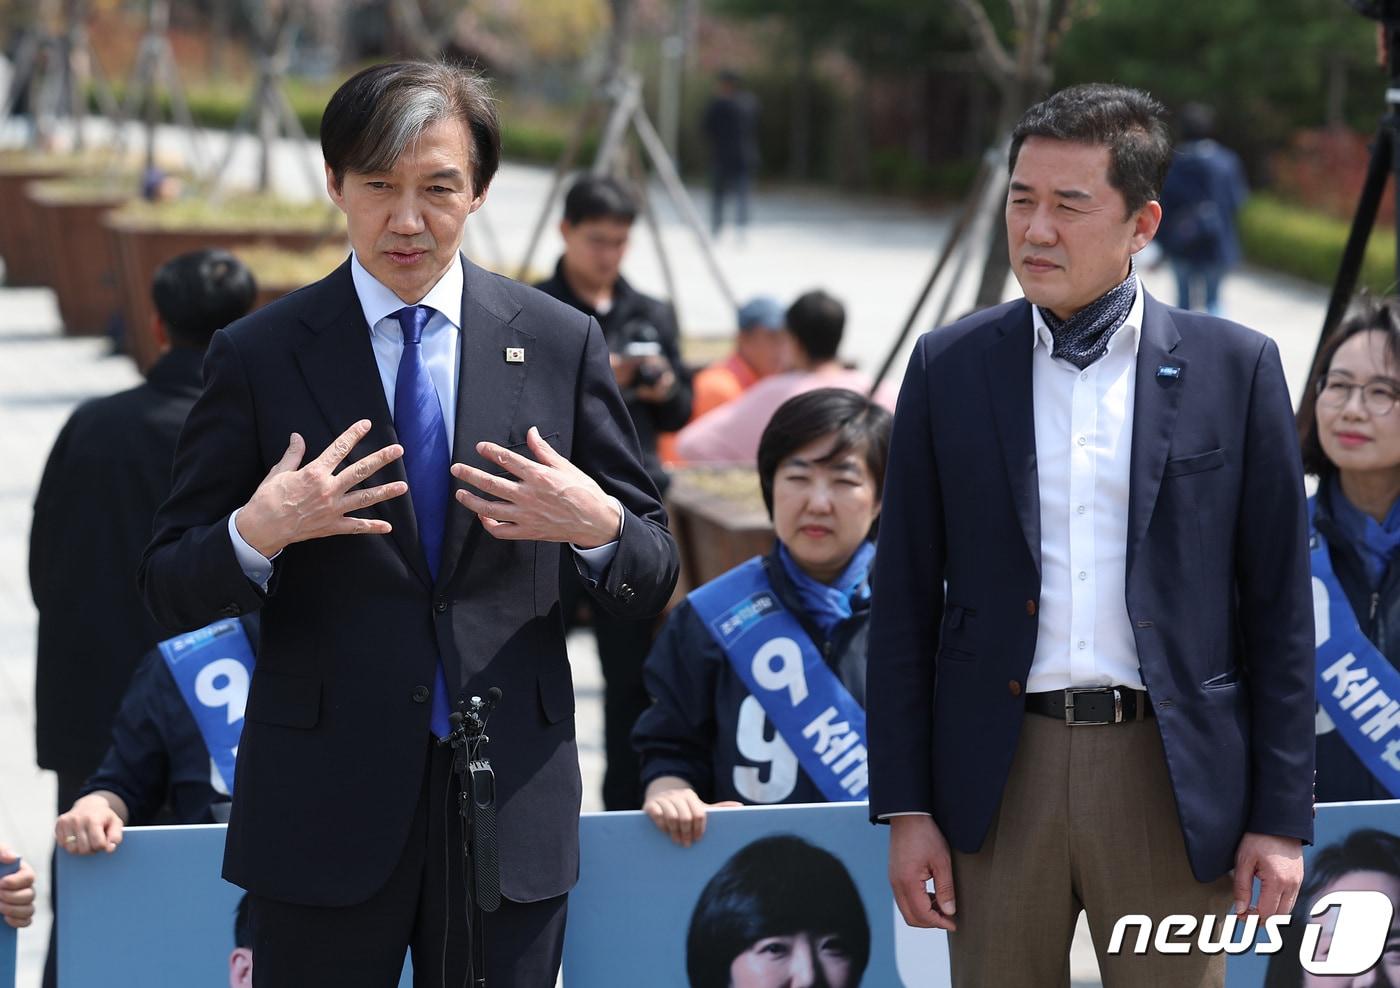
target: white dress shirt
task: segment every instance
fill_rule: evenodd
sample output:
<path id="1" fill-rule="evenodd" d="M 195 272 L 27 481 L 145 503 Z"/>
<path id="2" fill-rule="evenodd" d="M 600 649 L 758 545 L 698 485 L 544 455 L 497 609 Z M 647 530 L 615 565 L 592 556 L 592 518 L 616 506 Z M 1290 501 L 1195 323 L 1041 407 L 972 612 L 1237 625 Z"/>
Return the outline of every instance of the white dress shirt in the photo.
<path id="1" fill-rule="evenodd" d="M 1142 690 L 1138 657 L 1125 597 L 1129 494 L 1136 367 L 1143 311 L 1143 294 L 1139 283 L 1129 315 L 1111 337 L 1106 354 L 1083 370 L 1053 355 L 1053 339 L 1039 309 L 1033 305 L 1033 406 L 1040 509 L 1041 589 L 1037 643 L 1026 687 L 1028 692 L 1052 691 L 1068 687 L 1125 686 Z"/>
<path id="2" fill-rule="evenodd" d="M 434 309 L 421 338 L 424 361 L 437 394 L 445 425 L 449 457 L 453 454 L 461 329 L 460 322 L 464 282 L 463 260 L 459 257 L 417 304 Z M 377 369 L 391 416 L 394 408 L 398 368 L 404 347 L 402 326 L 392 315 L 407 304 L 369 273 L 352 250 L 350 258 L 352 281 L 370 333 Z M 272 561 L 250 546 L 236 529 L 237 510 L 229 518 L 229 531 L 236 558 L 246 576 L 265 589 L 273 572 Z M 617 541 L 589 549 L 572 546 L 594 579 L 599 579 L 616 552 Z M 619 501 L 612 498 L 620 518 L 625 517 Z"/>

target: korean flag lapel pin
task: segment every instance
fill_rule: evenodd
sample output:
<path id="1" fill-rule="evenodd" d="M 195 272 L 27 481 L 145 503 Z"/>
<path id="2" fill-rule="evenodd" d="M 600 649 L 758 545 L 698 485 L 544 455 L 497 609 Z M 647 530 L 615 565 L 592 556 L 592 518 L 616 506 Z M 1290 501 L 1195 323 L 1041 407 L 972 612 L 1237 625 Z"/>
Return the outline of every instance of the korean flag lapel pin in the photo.
<path id="1" fill-rule="evenodd" d="M 511 364 L 525 364 L 525 350 L 521 347 L 506 347 L 504 350 L 504 358 L 506 363 Z"/>

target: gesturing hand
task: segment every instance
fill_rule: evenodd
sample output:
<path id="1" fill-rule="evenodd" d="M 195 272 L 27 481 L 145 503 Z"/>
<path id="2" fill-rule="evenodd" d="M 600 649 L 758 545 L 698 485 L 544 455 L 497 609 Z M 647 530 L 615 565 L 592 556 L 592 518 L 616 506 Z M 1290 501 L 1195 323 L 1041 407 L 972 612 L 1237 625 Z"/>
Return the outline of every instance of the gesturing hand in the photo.
<path id="1" fill-rule="evenodd" d="M 900 815 L 890 820 L 889 880 L 899 909 L 906 923 L 913 927 L 955 930 L 957 925 L 952 918 L 955 911 L 955 900 L 950 851 L 945 838 L 931 817 L 922 815 Z M 926 883 L 931 877 L 934 882 L 935 893 L 931 896 L 926 889 Z"/>
<path id="2" fill-rule="evenodd" d="M 551 448 L 534 426 L 527 432 L 527 444 L 538 463 L 489 441 L 476 444 L 479 455 L 504 467 L 513 477 L 501 477 L 461 463 L 451 465 L 452 476 L 500 500 L 493 502 L 464 489 L 456 492 L 457 501 L 479 517 L 487 532 L 498 539 L 570 542 L 582 548 L 596 548 L 618 539 L 621 519 L 613 502 L 589 476 Z"/>
<path id="3" fill-rule="evenodd" d="M 363 509 L 408 492 L 405 482 L 393 482 L 362 490 L 350 490 L 402 455 L 403 446 L 391 445 L 370 454 L 338 473 L 334 472 L 371 428 L 369 420 L 361 420 L 342 433 L 322 454 L 302 467 L 306 444 L 300 434 L 293 433 L 286 451 L 239 513 L 235 524 L 241 537 L 266 558 L 273 557 L 289 544 L 341 534 L 387 534 L 392 526 L 385 520 L 346 517 L 348 512 Z"/>

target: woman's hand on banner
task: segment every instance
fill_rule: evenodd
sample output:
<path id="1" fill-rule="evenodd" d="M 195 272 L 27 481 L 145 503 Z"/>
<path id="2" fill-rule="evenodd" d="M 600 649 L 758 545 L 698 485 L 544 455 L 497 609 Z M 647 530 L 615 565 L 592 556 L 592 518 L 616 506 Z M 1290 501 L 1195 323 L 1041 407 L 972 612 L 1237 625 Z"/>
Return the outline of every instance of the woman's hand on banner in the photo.
<path id="1" fill-rule="evenodd" d="M 55 837 L 58 847 L 72 854 L 85 855 L 100 852 L 113 853 L 122 841 L 127 811 L 124 801 L 114 793 L 99 791 L 84 796 L 77 800 L 71 809 L 59 817 L 55 826 Z"/>
<path id="2" fill-rule="evenodd" d="M 708 810 L 712 808 L 731 808 L 743 805 L 735 801 L 724 801 L 707 805 L 686 780 L 676 776 L 661 776 L 648 785 L 644 800 L 643 810 L 657 826 L 679 846 L 689 847 L 704 836 Z"/>

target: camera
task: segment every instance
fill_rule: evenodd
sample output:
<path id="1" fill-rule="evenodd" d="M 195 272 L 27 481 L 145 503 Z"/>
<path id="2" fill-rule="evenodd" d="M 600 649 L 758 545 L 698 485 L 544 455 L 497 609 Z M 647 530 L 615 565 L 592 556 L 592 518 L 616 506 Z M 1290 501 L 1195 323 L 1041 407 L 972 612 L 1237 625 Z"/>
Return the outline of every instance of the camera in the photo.
<path id="1" fill-rule="evenodd" d="M 618 351 L 619 355 L 631 359 L 644 360 L 644 358 L 660 356 L 664 353 L 661 342 L 661 334 L 658 328 L 648 320 L 635 318 L 626 322 L 621 328 L 619 335 L 620 345 Z M 652 387 L 664 376 L 664 368 L 643 362 L 637 368 L 635 378 L 637 385 L 641 387 Z"/>

